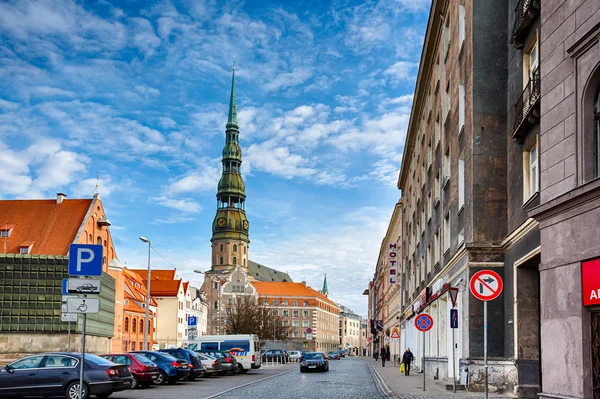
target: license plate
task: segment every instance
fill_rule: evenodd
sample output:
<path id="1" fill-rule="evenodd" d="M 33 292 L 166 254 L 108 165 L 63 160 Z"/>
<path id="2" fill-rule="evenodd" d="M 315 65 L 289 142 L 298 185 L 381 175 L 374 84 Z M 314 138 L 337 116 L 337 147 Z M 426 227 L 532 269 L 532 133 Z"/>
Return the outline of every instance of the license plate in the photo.
<path id="1" fill-rule="evenodd" d="M 316 368 L 316 366 L 312 365 L 313 366 L 308 366 L 308 368 Z"/>
<path id="2" fill-rule="evenodd" d="M 123 384 L 125 385 L 129 385 L 132 383 L 129 381 L 124 381 Z"/>

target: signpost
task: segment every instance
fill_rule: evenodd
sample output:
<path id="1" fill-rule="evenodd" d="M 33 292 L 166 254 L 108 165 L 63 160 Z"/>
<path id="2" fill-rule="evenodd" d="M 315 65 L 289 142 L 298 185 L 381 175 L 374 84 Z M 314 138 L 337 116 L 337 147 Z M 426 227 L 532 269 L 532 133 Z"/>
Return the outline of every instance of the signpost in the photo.
<path id="1" fill-rule="evenodd" d="M 86 315 L 89 313 L 99 313 L 100 307 L 100 299 L 87 298 L 87 294 L 100 294 L 100 284 L 99 280 L 76 279 L 69 278 L 67 284 L 67 292 L 71 293 L 70 287 L 75 287 L 75 293 L 84 295 L 81 298 L 67 297 L 66 302 L 61 308 L 65 309 L 70 313 L 79 313 L 83 314 L 83 318 L 82 325 L 80 374 L 79 389 L 79 398 L 83 398 L 84 380 L 85 346 L 86 322 Z M 103 252 L 103 246 L 99 244 L 70 244 L 69 248 L 68 263 L 68 272 L 69 276 L 85 277 L 102 276 Z M 79 280 L 80 282 L 75 285 L 71 285 L 71 281 Z M 65 288 L 65 283 L 63 279 L 63 295 Z M 62 301 L 65 302 L 64 296 Z"/>
<path id="2" fill-rule="evenodd" d="M 191 340 L 197 336 L 197 317 L 195 316 L 189 316 L 188 319 L 188 340 Z"/>
<path id="3" fill-rule="evenodd" d="M 426 389 L 425 354 L 425 332 L 430 330 L 433 326 L 434 322 L 431 316 L 425 313 L 422 313 L 415 318 L 415 325 L 417 329 L 423 332 L 423 354 L 422 352 L 423 362 L 422 366 L 423 372 L 423 391 L 427 390 Z"/>
<path id="4" fill-rule="evenodd" d="M 489 270 L 481 270 L 472 276 L 469 284 L 471 293 L 478 299 L 484 301 L 484 395 L 485 399 L 488 399 L 488 377 L 487 354 L 487 302 L 497 298 L 501 294 L 503 287 L 503 282 L 500 276 L 496 272 Z"/>

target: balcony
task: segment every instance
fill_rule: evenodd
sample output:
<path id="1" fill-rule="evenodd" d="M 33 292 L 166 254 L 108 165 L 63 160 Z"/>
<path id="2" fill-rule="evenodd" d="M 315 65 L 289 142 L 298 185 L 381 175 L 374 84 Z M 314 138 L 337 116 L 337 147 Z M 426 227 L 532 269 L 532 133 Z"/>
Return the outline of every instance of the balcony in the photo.
<path id="1" fill-rule="evenodd" d="M 536 19 L 540 12 L 540 0 L 518 0 L 515 10 L 515 22 L 513 27 L 513 31 L 510 43 L 515 45 L 515 47 L 519 49 L 523 47 L 522 39 L 527 35 L 528 29 L 532 22 Z"/>
<path id="2" fill-rule="evenodd" d="M 539 122 L 540 114 L 540 99 L 541 95 L 540 84 L 540 72 L 538 67 L 534 72 L 531 79 L 525 88 L 519 99 L 515 105 L 515 118 L 512 137 L 517 143 L 522 144 L 525 136 L 527 132 L 531 127 Z"/>

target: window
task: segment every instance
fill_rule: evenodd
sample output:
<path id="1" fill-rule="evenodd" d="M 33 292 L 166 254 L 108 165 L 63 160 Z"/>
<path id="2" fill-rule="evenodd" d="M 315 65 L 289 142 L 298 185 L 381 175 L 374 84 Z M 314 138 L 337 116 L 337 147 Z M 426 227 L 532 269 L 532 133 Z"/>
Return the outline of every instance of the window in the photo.
<path id="1" fill-rule="evenodd" d="M 43 355 L 38 355 L 40 356 L 31 356 L 17 361 L 11 364 L 12 369 L 26 369 L 39 368 L 41 362 L 44 357 Z"/>
<path id="2" fill-rule="evenodd" d="M 430 139 L 428 146 L 427 159 L 427 168 L 428 170 L 431 168 L 432 164 L 432 155 L 433 157 L 432 143 Z"/>
<path id="3" fill-rule="evenodd" d="M 534 73 L 537 69 L 539 64 L 539 49 L 538 45 L 537 36 L 535 36 L 532 42 L 529 47 L 529 50 L 524 53 L 524 62 L 523 64 L 525 68 L 523 79 L 523 87 L 525 87 L 533 78 Z"/>
<path id="4" fill-rule="evenodd" d="M 20 254 L 29 254 L 29 247 L 20 247 Z"/>
<path id="5" fill-rule="evenodd" d="M 445 52 L 444 54 L 445 60 L 447 60 L 450 46 L 451 44 L 451 30 L 450 19 L 448 15 L 448 13 L 446 13 L 446 23 L 444 29 L 444 48 Z"/>
<path id="6" fill-rule="evenodd" d="M 284 310 L 283 312 L 283 316 L 285 317 L 289 317 L 289 312 L 288 310 Z"/>
<path id="7" fill-rule="evenodd" d="M 58 367 L 62 368 L 69 367 L 74 367 L 78 364 L 77 360 L 71 357 L 59 355 L 49 355 L 46 360 L 45 367 Z M 119 363 L 122 364 L 128 364 L 126 363 Z"/>
<path id="8" fill-rule="evenodd" d="M 444 97 L 444 123 L 447 123 L 447 120 L 449 116 L 451 107 L 450 86 L 450 79 L 448 76 L 448 81 Z"/>
<path id="9" fill-rule="evenodd" d="M 224 245 L 222 244 L 220 244 L 220 249 L 218 249 L 222 252 L 224 249 Z"/>
<path id="10" fill-rule="evenodd" d="M 293 313 L 293 317 L 299 317 L 299 312 L 298 310 L 294 310 Z"/>
<path id="11" fill-rule="evenodd" d="M 432 262 L 432 256 L 431 245 L 429 245 L 427 249 L 426 269 L 426 272 L 429 273 L 431 272 Z"/>
<path id="12" fill-rule="evenodd" d="M 273 303 L 274 306 L 278 306 L 279 305 L 279 301 L 278 300 L 274 300 Z"/>
<path id="13" fill-rule="evenodd" d="M 266 300 L 263 300 L 263 305 L 269 305 L 268 300 L 264 299 Z"/>
<path id="14" fill-rule="evenodd" d="M 435 124 L 435 143 L 436 149 L 440 142 L 441 130 L 441 125 L 439 113 L 438 115 Z"/>
<path id="15" fill-rule="evenodd" d="M 233 252 L 237 252 L 237 246 L 235 243 L 233 246 Z"/>
<path id="16" fill-rule="evenodd" d="M 140 319 L 139 328 L 139 332 L 142 333 L 144 332 L 144 319 Z"/>
<path id="17" fill-rule="evenodd" d="M 298 301 L 296 300 L 293 301 L 293 306 L 298 306 Z"/>
<path id="18" fill-rule="evenodd" d="M 428 218 L 428 222 L 430 222 L 432 218 L 433 209 L 433 205 L 432 196 L 430 192 L 427 199 Z"/>
<path id="19" fill-rule="evenodd" d="M 465 28 L 465 7 L 464 2 L 461 2 L 461 4 L 459 4 L 459 45 L 462 46 L 465 40 L 466 35 Z"/>
<path id="20" fill-rule="evenodd" d="M 137 319 L 135 318 L 133 318 L 132 323 L 132 331 L 133 333 L 137 332 Z"/>
<path id="21" fill-rule="evenodd" d="M 309 316 L 309 311 L 305 310 L 303 312 L 303 317 L 308 318 Z"/>
<path id="22" fill-rule="evenodd" d="M 273 316 L 279 316 L 279 313 L 277 309 L 273 310 Z"/>
<path id="23" fill-rule="evenodd" d="M 124 331 L 127 332 L 129 331 L 129 318 L 127 317 L 125 318 L 124 327 Z"/>
<path id="24" fill-rule="evenodd" d="M 434 185 L 434 190 L 435 206 L 437 206 L 437 202 L 439 201 L 440 191 L 440 172 L 438 169 L 438 173 L 436 175 Z"/>
<path id="25" fill-rule="evenodd" d="M 299 337 L 299 332 L 295 330 L 293 333 L 293 334 L 295 338 Z"/>
<path id="26" fill-rule="evenodd" d="M 461 133 L 465 125 L 465 119 L 466 115 L 465 104 L 466 99 L 465 98 L 465 86 L 462 82 L 459 86 L 459 133 Z"/>
<path id="27" fill-rule="evenodd" d="M 289 325 L 289 321 L 288 320 L 284 320 L 283 322 L 283 326 L 286 327 L 290 326 Z"/>
<path id="28" fill-rule="evenodd" d="M 444 229 L 443 233 L 444 233 L 443 237 L 444 243 L 444 252 L 446 252 L 450 247 L 450 217 L 449 213 L 445 216 L 444 220 L 443 229 Z"/>
<path id="29" fill-rule="evenodd" d="M 224 261 L 224 258 L 222 257 L 220 257 L 219 264 L 222 265 L 223 265 Z"/>
<path id="30" fill-rule="evenodd" d="M 234 256 L 233 259 L 233 264 L 236 265 L 237 265 L 237 257 Z"/>
<path id="31" fill-rule="evenodd" d="M 309 322 L 307 321 L 303 321 L 302 323 L 303 327 L 309 327 Z"/>
<path id="32" fill-rule="evenodd" d="M 288 306 L 288 301 L 286 300 L 284 300 L 282 305 L 284 306 Z"/>
<path id="33" fill-rule="evenodd" d="M 450 151 L 450 147 L 448 147 L 445 153 L 443 161 L 443 187 L 446 188 L 446 184 L 449 182 L 451 175 L 451 164 Z"/>
<path id="34" fill-rule="evenodd" d="M 97 238 L 97 243 L 98 245 L 102 245 L 102 239 L 99 235 Z"/>
<path id="35" fill-rule="evenodd" d="M 243 247 L 243 253 L 246 254 L 246 247 Z"/>
<path id="36" fill-rule="evenodd" d="M 303 304 L 303 306 L 308 306 L 308 301 L 304 301 Z"/>
<path id="37" fill-rule="evenodd" d="M 464 155 L 461 155 L 458 162 L 458 206 L 459 210 L 464 207 L 465 199 L 465 187 L 464 178 L 465 180 L 464 173 Z"/>
<path id="38" fill-rule="evenodd" d="M 298 320 L 294 320 L 293 323 L 293 327 L 299 327 L 299 322 Z"/>
<path id="39" fill-rule="evenodd" d="M 537 140 L 529 149 L 525 151 L 524 156 L 524 199 L 524 203 L 539 190 L 538 158 Z"/>
<path id="40" fill-rule="evenodd" d="M 136 350 L 136 342 L 131 342 L 131 350 L 134 351 Z"/>

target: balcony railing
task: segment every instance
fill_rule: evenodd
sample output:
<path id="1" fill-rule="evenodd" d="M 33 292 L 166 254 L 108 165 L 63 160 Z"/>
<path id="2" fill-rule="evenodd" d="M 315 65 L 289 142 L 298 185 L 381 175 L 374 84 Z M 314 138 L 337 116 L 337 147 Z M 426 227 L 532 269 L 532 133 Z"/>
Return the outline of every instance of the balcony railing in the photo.
<path id="1" fill-rule="evenodd" d="M 513 28 L 513 31 L 510 43 L 514 43 L 517 48 L 522 48 L 523 44 L 520 40 L 526 35 L 527 29 L 539 14 L 540 8 L 540 0 L 518 0 L 515 10 L 515 20 Z"/>
<path id="2" fill-rule="evenodd" d="M 522 143 L 525 134 L 528 129 L 539 121 L 539 102 L 541 93 L 540 86 L 540 72 L 538 67 L 533 73 L 529 82 L 515 105 L 515 119 L 513 127 L 513 137 L 518 143 Z"/>

